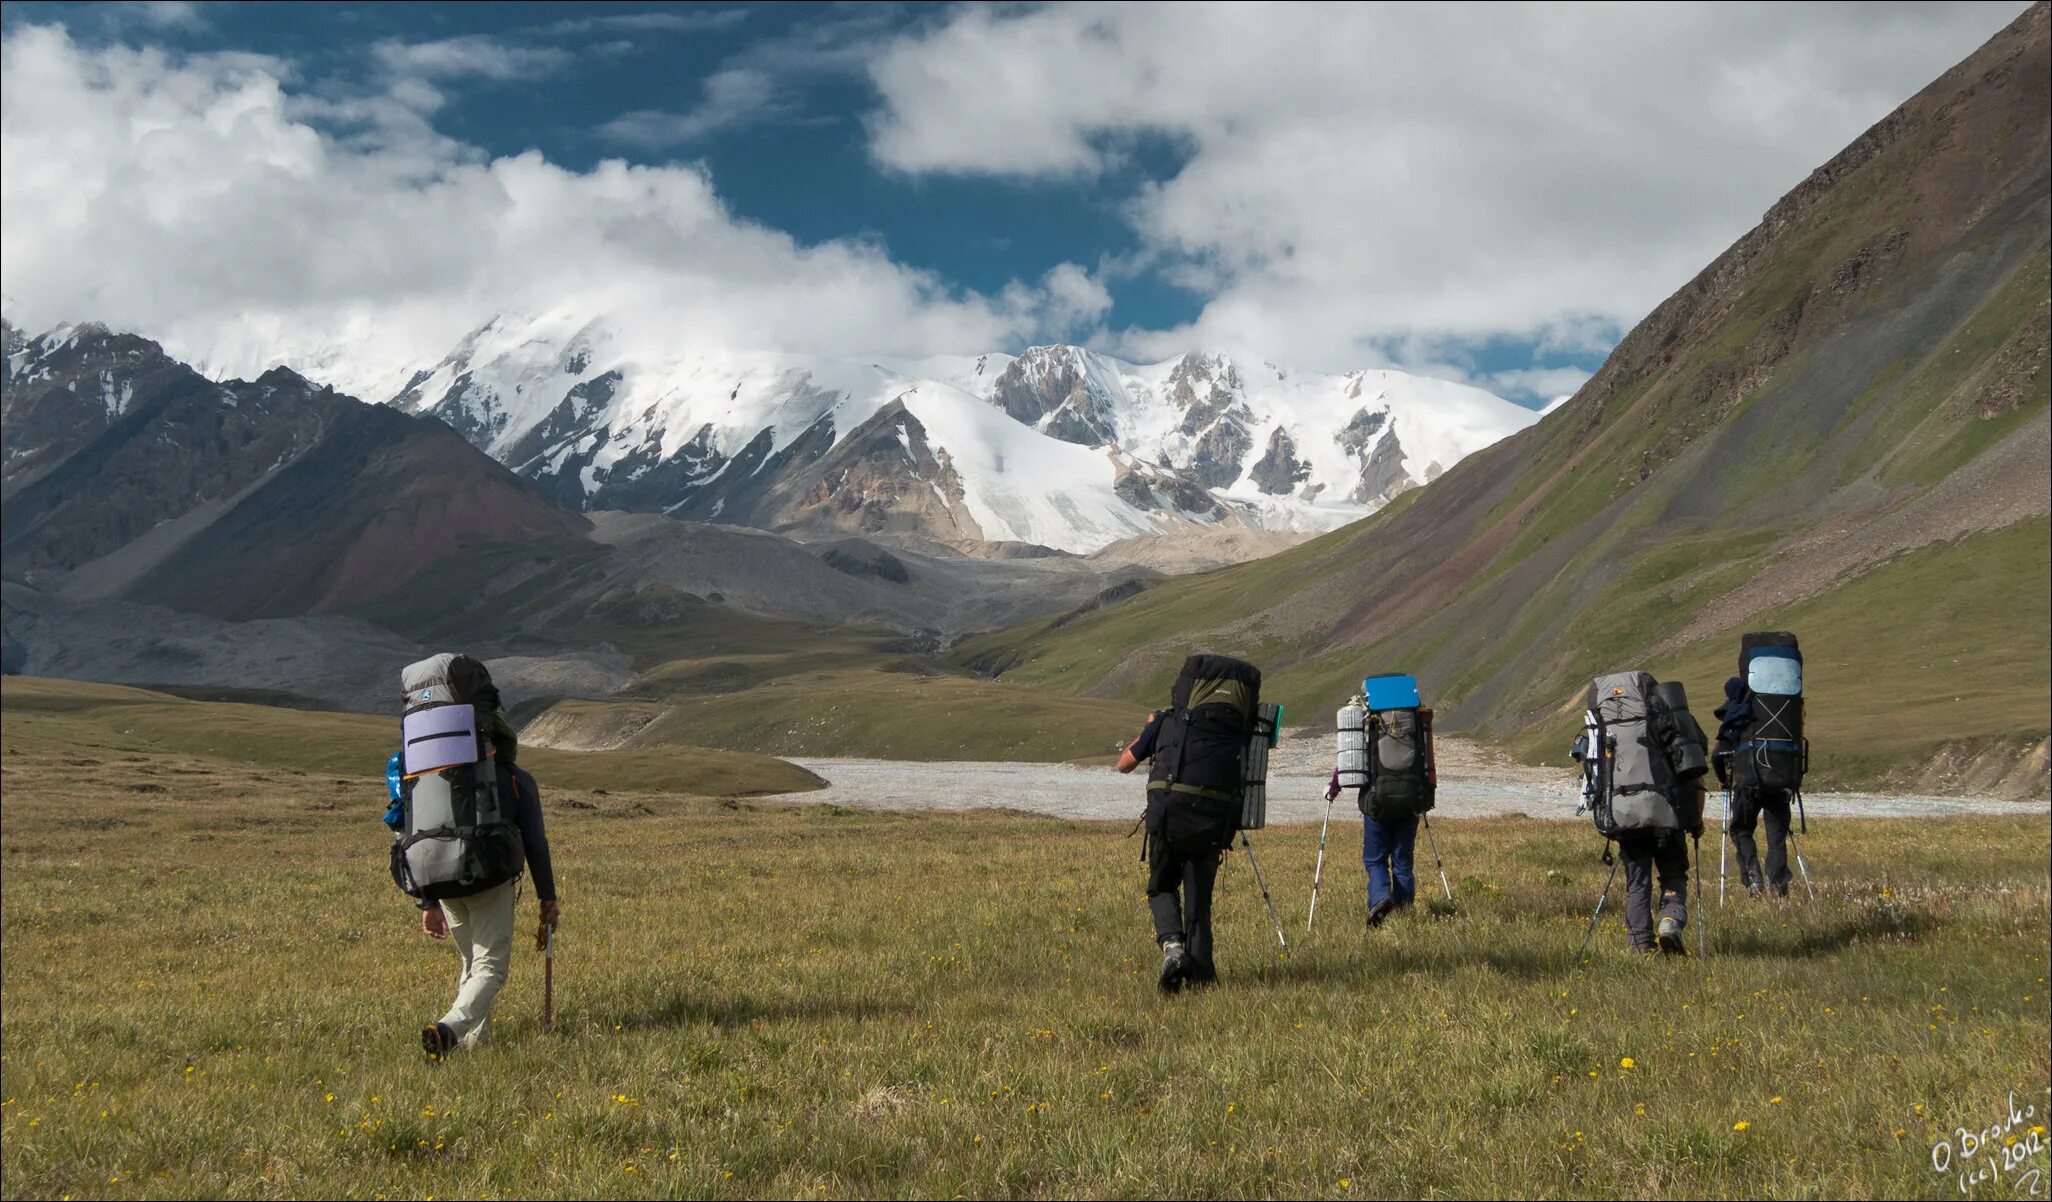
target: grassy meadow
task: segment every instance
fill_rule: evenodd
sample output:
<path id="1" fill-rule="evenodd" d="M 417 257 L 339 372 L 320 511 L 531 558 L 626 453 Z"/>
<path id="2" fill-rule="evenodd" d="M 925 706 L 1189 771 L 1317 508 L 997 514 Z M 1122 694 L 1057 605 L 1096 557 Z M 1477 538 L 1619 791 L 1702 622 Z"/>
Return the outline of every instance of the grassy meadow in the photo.
<path id="1" fill-rule="evenodd" d="M 434 1068 L 421 1062 L 415 1033 L 447 1004 L 454 963 L 388 882 L 376 765 L 299 758 L 334 732 L 328 715 L 286 747 L 195 741 L 245 707 L 177 703 L 182 733 L 85 697 L 68 710 L 50 687 L 9 680 L 4 742 L 0 1163 L 6 1196 L 1491 1196 L 1958 1196 L 1929 1156 L 1949 1131 L 1998 1121 L 2011 1094 L 2044 1125 L 2048 1076 L 2048 828 L 2030 818 L 1821 823 L 1805 846 L 1821 899 L 1735 904 L 1716 915 L 1708 962 L 1635 959 L 1608 915 L 1585 966 L 1570 962 L 1604 873 L 1585 827 L 1514 818 L 1437 824 L 1459 901 L 1363 931 L 1357 821 L 1337 821 L 1317 934 L 1301 939 L 1317 829 L 1263 831 L 1257 847 L 1292 940 L 1280 954 L 1242 856 L 1225 864 L 1219 901 L 1222 989 L 1173 999 L 1158 997 L 1138 862 L 1123 824 L 1067 823 L 1015 814 L 880 814 L 634 787 L 568 788 L 541 771 L 563 898 L 555 1031 L 540 1033 L 541 959 L 523 944 L 488 1047 Z M 2013 1172 L 1976 1196 L 2015 1196 Z M 587 756 L 593 780 L 616 757 Z"/>

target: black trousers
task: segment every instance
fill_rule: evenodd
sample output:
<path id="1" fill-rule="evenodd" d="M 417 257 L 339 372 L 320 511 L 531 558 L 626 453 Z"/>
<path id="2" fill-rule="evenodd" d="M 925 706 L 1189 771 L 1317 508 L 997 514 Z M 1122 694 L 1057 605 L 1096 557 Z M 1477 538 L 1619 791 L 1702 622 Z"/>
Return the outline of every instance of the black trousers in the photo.
<path id="1" fill-rule="evenodd" d="M 1786 896 L 1792 880 L 1787 853 L 1788 834 L 1791 826 L 1791 795 L 1784 790 L 1742 789 L 1734 792 L 1732 804 L 1731 836 L 1736 849 L 1742 882 L 1750 889 L 1770 886 L 1778 896 Z M 1764 821 L 1767 845 L 1764 876 L 1754 834 L 1756 823 Z"/>
<path id="2" fill-rule="evenodd" d="M 1150 836 L 1147 893 L 1158 944 L 1173 939 L 1182 939 L 1191 966 L 1189 980 L 1211 980 L 1217 976 L 1213 954 L 1212 913 L 1213 892 L 1223 853 L 1216 849 L 1192 851 L 1174 849 L 1160 836 Z"/>
<path id="3" fill-rule="evenodd" d="M 1625 919 L 1630 946 L 1636 950 L 1651 950 L 1656 944 L 1656 930 L 1652 896 L 1653 881 L 1657 873 L 1660 889 L 1659 917 L 1672 917 L 1685 926 L 1688 918 L 1686 903 L 1689 870 L 1688 847 L 1681 832 L 1631 832 L 1616 839 L 1626 876 Z"/>

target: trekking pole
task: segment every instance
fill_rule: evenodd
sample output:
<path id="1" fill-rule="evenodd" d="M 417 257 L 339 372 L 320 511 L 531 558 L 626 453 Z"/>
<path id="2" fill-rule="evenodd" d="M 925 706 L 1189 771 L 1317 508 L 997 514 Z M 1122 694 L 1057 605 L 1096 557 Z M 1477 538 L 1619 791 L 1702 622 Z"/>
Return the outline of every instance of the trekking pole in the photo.
<path id="1" fill-rule="evenodd" d="M 1587 950 L 1617 871 L 1617 863 L 1613 858 L 1603 893 L 1600 896 L 1576 958 L 1577 963 L 1581 962 Z"/>
<path id="2" fill-rule="evenodd" d="M 1247 855 L 1257 881 L 1257 886 L 1269 911 L 1280 946 L 1286 950 L 1287 944 L 1284 932 L 1250 842 L 1244 830 L 1240 832 L 1241 844 Z"/>
<path id="3" fill-rule="evenodd" d="M 1319 890 L 1322 879 L 1322 871 L 1333 803 L 1333 797 L 1327 797 L 1328 804 L 1321 830 L 1309 910 L 1307 917 L 1306 934 L 1310 934 L 1314 923 Z"/>
<path id="4" fill-rule="evenodd" d="M 1703 890 L 1701 866 L 1700 835 L 1695 835 L 1693 839 L 1695 864 L 1693 865 L 1696 890 L 1696 902 L 1699 926 L 1699 960 L 1707 957 L 1707 913 L 1704 909 L 1702 900 Z"/>
<path id="5" fill-rule="evenodd" d="M 553 1023 L 553 924 L 544 927 L 544 1013 L 542 1021 L 542 1031 L 552 1030 Z"/>
<path id="6" fill-rule="evenodd" d="M 1810 899 L 1814 901 L 1817 897 L 1814 888 L 1798 843 L 1792 831 L 1789 836 L 1789 842 Z"/>
<path id="7" fill-rule="evenodd" d="M 1420 814 L 1421 819 L 1428 838 L 1428 844 L 1431 849 L 1449 904 L 1454 900 L 1449 881 L 1436 845 L 1436 839 L 1433 835 L 1428 816 Z"/>
<path id="8" fill-rule="evenodd" d="M 1724 812 L 1720 824 L 1720 908 L 1724 907 L 1726 894 L 1728 844 L 1729 828 L 1731 820 L 1731 792 L 1728 784 L 1724 789 Z"/>

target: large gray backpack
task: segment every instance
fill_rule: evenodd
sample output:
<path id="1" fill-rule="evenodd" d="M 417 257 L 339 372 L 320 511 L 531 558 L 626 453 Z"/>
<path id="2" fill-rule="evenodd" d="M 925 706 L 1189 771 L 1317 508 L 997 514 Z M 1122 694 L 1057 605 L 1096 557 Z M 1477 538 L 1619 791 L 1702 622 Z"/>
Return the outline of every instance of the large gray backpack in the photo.
<path id="1" fill-rule="evenodd" d="M 396 883 L 409 895 L 432 901 L 471 895 L 515 879 L 524 868 L 524 845 L 518 829 L 504 812 L 491 736 L 496 691 L 483 664 L 471 657 L 444 653 L 406 667 L 401 675 L 405 699 L 402 726 L 403 751 L 401 797 L 403 820 L 391 852 L 391 870 Z"/>
<path id="2" fill-rule="evenodd" d="M 1679 684 L 1662 685 L 1642 670 L 1596 677 L 1592 683 L 1585 715 L 1585 736 L 1578 746 L 1584 772 L 1584 804 L 1591 810 L 1597 831 L 1608 838 L 1633 832 L 1682 830 L 1685 814 L 1692 814 L 1696 782 L 1708 768 L 1702 728 L 1688 712 L 1686 696 Z"/>

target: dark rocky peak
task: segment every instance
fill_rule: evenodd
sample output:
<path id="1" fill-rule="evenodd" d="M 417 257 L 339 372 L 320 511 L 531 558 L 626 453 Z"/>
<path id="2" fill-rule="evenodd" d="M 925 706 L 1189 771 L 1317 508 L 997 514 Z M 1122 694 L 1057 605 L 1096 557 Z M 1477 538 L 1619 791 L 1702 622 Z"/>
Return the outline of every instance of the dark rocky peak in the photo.
<path id="1" fill-rule="evenodd" d="M 1107 399 L 1094 397 L 1077 348 L 1058 346 L 1032 346 L 1011 362 L 995 381 L 989 401 L 1015 419 L 1027 425 L 1037 425 L 1044 417 L 1064 407 L 1105 408 Z"/>
<path id="2" fill-rule="evenodd" d="M 96 321 L 59 326 L 33 338 L 10 326 L 6 364 L 6 379 L 10 383 L 75 375 L 97 371 L 112 371 L 128 374 L 161 367 L 177 366 L 158 343 L 134 334 L 114 332 Z"/>
<path id="3" fill-rule="evenodd" d="M 1279 426 L 1272 432 L 1264 454 L 1249 472 L 1249 476 L 1261 491 L 1270 495 L 1286 495 L 1311 474 L 1311 464 L 1297 458 L 1294 441 L 1283 427 Z"/>
<path id="4" fill-rule="evenodd" d="M 1339 437 L 1339 444 L 1351 454 L 1359 455 L 1384 425 L 1388 418 L 1387 411 L 1370 411 L 1364 407 L 1356 412 L 1341 431 Z"/>
<path id="5" fill-rule="evenodd" d="M 1116 400 L 1089 371 L 1083 350 L 1061 345 L 1032 347 L 1011 363 L 995 381 L 989 401 L 1023 424 L 1035 426 L 1053 437 L 1083 446 L 1100 446 L 1118 441 Z"/>

